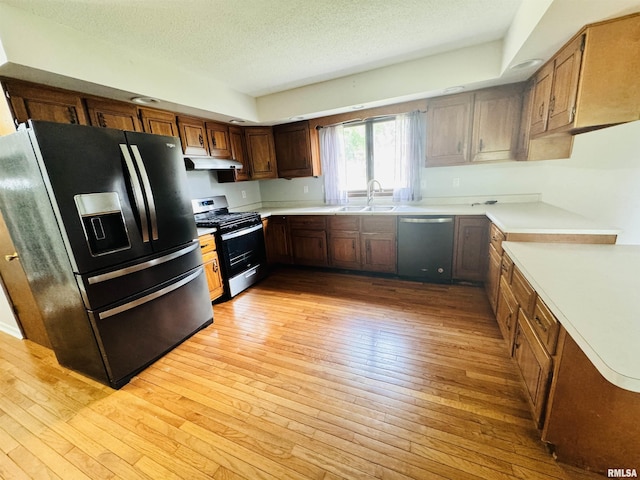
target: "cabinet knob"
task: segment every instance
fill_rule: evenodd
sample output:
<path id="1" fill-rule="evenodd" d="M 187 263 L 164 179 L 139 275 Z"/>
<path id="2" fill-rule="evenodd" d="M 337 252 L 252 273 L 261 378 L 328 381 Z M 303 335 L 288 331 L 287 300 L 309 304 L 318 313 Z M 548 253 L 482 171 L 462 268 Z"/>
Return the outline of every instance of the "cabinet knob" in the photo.
<path id="1" fill-rule="evenodd" d="M 199 135 L 199 142 L 201 146 L 204 146 L 203 136 L 200 133 Z"/>
<path id="2" fill-rule="evenodd" d="M 542 322 L 538 316 L 536 315 L 534 318 L 535 321 L 538 326 L 545 332 L 547 332 L 547 328 Z"/>
<path id="3" fill-rule="evenodd" d="M 462 149 L 462 143 L 460 140 L 457 145 L 457 153 L 460 153 Z"/>
<path id="4" fill-rule="evenodd" d="M 76 111 L 74 107 L 69 106 L 68 108 L 69 120 L 71 124 L 78 124 L 78 121 Z"/>
<path id="5" fill-rule="evenodd" d="M 481 139 L 480 138 L 479 145 L 479 151 L 482 151 L 484 146 L 483 144 L 483 140 Z"/>
<path id="6" fill-rule="evenodd" d="M 214 258 L 213 262 L 214 268 L 214 272 L 218 272 L 219 268 L 218 262 L 217 258 Z"/>
<path id="7" fill-rule="evenodd" d="M 105 128 L 107 127 L 107 124 L 105 120 L 104 116 L 102 112 L 97 112 L 97 117 L 99 126 Z"/>
<path id="8" fill-rule="evenodd" d="M 19 256 L 17 252 L 12 253 L 14 254 L 5 255 L 4 257 L 7 262 L 10 262 L 15 260 L 19 258 Z"/>

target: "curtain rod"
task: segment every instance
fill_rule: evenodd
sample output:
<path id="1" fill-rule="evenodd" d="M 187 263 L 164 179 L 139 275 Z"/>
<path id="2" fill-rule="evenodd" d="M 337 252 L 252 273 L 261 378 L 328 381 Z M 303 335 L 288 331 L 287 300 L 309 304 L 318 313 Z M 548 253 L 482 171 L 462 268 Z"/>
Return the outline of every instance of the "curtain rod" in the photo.
<path id="1" fill-rule="evenodd" d="M 348 125 L 348 124 L 365 122 L 369 120 L 374 120 L 388 118 L 394 118 L 404 113 L 398 113 L 396 114 L 389 114 L 373 116 L 361 118 L 356 118 L 349 120 L 341 122 L 337 122 L 333 124 L 323 125 L 317 125 L 315 128 L 318 130 L 325 128 L 341 125 Z M 408 113 L 415 111 L 422 113 L 426 113 L 426 110 L 413 110 L 409 112 L 403 112 Z"/>

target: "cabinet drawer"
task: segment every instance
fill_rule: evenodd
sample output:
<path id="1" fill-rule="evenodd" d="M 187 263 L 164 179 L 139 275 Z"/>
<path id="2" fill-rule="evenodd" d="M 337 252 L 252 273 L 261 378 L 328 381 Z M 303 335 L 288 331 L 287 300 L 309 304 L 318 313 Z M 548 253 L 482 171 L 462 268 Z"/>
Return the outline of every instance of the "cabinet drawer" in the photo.
<path id="1" fill-rule="evenodd" d="M 395 234 L 397 229 L 396 226 L 396 216 L 361 216 L 361 233 L 391 233 Z"/>
<path id="2" fill-rule="evenodd" d="M 216 251 L 216 246 L 215 239 L 213 234 L 207 234 L 199 237 L 199 240 L 202 254 L 205 254 L 212 251 Z"/>
<path id="3" fill-rule="evenodd" d="M 291 229 L 301 228 L 306 229 L 311 229 L 324 230 L 326 227 L 326 217 L 318 215 L 298 216 L 297 215 L 288 217 L 289 225 Z"/>
<path id="4" fill-rule="evenodd" d="M 351 215 L 338 215 L 329 217 L 328 222 L 329 230 L 350 231 L 359 231 L 360 223 L 360 217 Z"/>
<path id="5" fill-rule="evenodd" d="M 518 269 L 514 266 L 513 271 L 511 284 L 513 293 L 520 307 L 527 315 L 531 316 L 533 311 L 536 294 L 533 288 Z"/>
<path id="6" fill-rule="evenodd" d="M 512 260 L 510 258 L 507 253 L 503 253 L 501 264 L 501 277 L 505 279 L 508 284 L 511 284 L 514 265 Z"/>
<path id="7" fill-rule="evenodd" d="M 533 316 L 532 326 L 536 334 L 547 349 L 547 350 L 551 355 L 555 354 L 556 346 L 558 337 L 559 327 L 558 321 L 542 300 L 538 297 L 536 298 Z"/>
<path id="8" fill-rule="evenodd" d="M 503 252 L 501 244 L 506 238 L 504 234 L 495 224 L 491 224 L 490 227 L 489 240 L 499 254 Z"/>

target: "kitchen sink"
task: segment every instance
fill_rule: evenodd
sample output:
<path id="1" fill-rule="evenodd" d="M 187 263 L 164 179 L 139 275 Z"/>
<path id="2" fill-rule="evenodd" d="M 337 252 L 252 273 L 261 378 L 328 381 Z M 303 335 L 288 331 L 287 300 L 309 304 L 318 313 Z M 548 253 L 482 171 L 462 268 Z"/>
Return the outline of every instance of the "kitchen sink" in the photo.
<path id="1" fill-rule="evenodd" d="M 389 212 L 395 210 L 397 206 L 389 205 L 377 205 L 369 206 L 353 205 L 345 206 L 339 207 L 334 211 L 339 212 Z"/>

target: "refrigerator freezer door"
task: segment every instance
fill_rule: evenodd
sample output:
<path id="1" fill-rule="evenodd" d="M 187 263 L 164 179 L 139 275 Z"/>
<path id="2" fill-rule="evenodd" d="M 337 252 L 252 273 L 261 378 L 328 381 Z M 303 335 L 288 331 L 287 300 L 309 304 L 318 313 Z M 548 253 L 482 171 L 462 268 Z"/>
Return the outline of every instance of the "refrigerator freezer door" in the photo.
<path id="1" fill-rule="evenodd" d="M 119 145 L 127 143 L 123 132 L 119 130 L 42 122 L 32 122 L 36 154 L 54 209 L 59 227 L 63 235 L 74 272 L 83 273 L 109 267 L 151 254 L 153 250 L 150 242 L 143 242 L 141 231 L 150 228 L 141 222 L 133 196 L 132 183 Z M 107 254 L 95 254 L 90 247 L 90 242 L 85 233 L 87 225 L 83 225 L 83 215 L 76 202 L 76 195 L 107 193 L 117 196 L 124 225 L 130 244 L 128 248 L 117 249 Z M 95 226 L 96 236 L 100 236 L 100 221 L 94 225 L 89 224 L 91 232 Z"/>
<path id="2" fill-rule="evenodd" d="M 139 170 L 143 189 L 147 199 L 153 249 L 158 252 L 189 242 L 197 237 L 197 231 L 195 225 L 186 176 L 181 146 L 177 138 L 133 132 L 125 132 L 136 166 Z"/>

